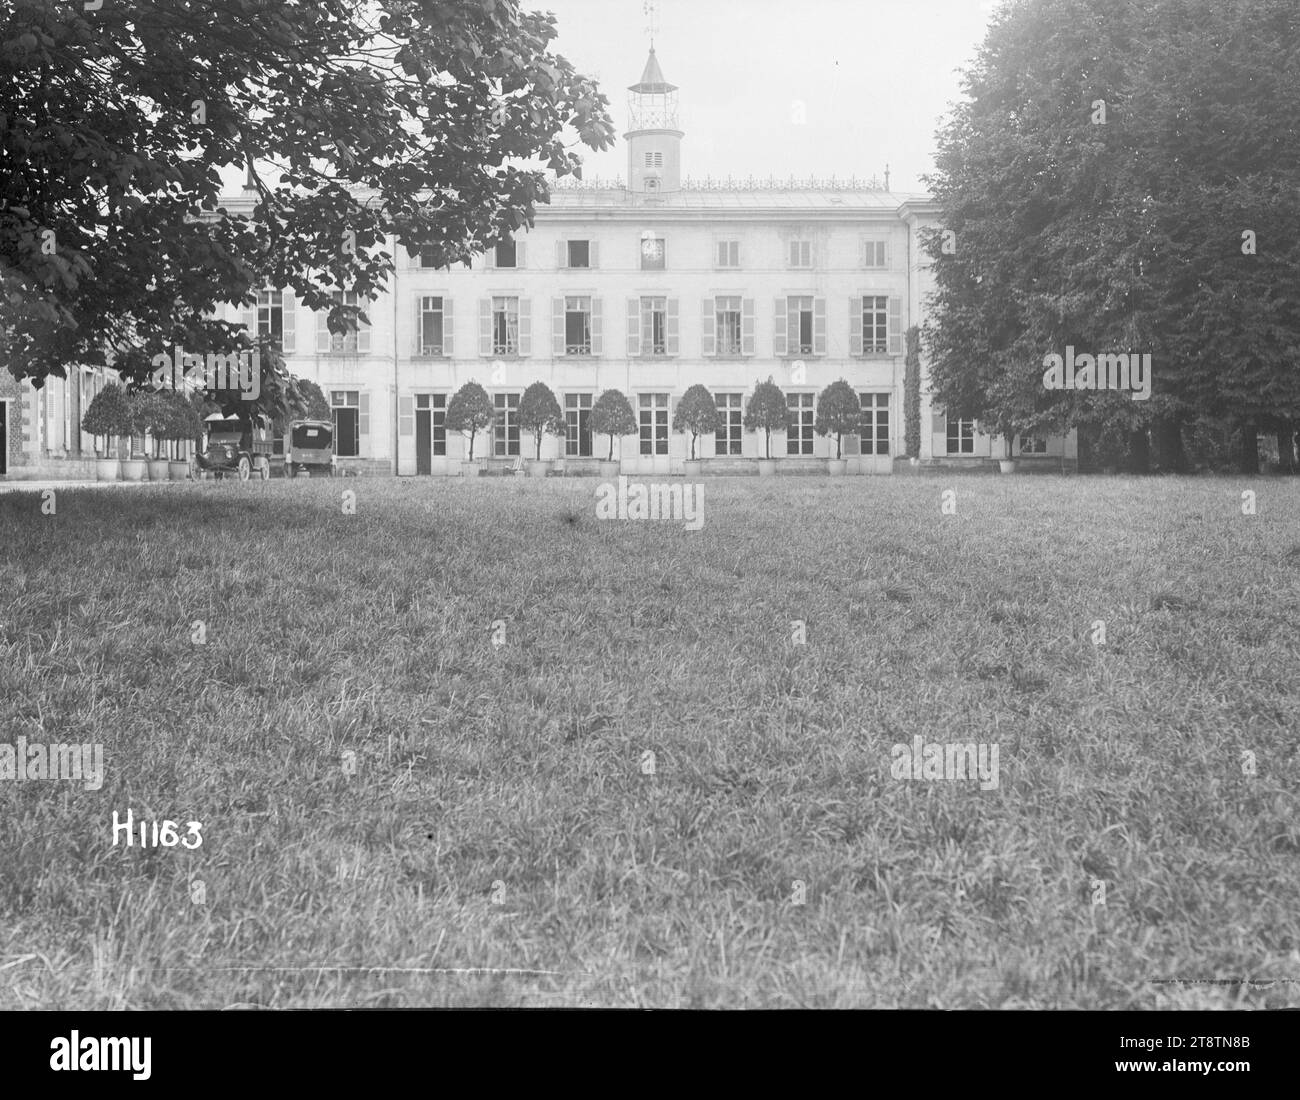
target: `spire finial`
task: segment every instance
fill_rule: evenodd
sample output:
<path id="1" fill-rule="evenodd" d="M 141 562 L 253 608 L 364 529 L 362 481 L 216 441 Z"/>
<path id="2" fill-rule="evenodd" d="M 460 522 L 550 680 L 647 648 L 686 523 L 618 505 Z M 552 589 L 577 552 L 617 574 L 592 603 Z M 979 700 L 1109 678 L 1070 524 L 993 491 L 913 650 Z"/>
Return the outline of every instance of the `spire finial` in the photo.
<path id="1" fill-rule="evenodd" d="M 658 27 L 657 10 L 657 6 L 655 0 L 644 0 L 643 5 L 643 11 L 647 18 L 646 30 L 648 34 L 650 42 L 650 51 L 654 52 L 654 42 Z"/>

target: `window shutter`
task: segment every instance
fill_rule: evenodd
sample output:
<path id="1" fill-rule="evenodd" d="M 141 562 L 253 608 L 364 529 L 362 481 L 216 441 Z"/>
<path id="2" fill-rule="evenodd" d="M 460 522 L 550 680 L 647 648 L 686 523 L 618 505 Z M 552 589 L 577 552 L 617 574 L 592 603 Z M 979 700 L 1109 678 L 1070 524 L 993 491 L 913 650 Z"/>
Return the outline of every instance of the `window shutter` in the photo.
<path id="1" fill-rule="evenodd" d="M 598 356 L 603 355 L 603 327 L 601 303 L 601 299 L 595 297 L 591 298 L 591 355 Z"/>
<path id="2" fill-rule="evenodd" d="M 359 397 L 358 430 L 359 436 L 359 451 L 361 456 L 369 457 L 370 409 L 370 396 L 368 392 L 360 392 Z"/>
<path id="3" fill-rule="evenodd" d="M 793 268 L 799 266 L 799 242 L 795 241 L 789 241 L 789 266 Z"/>
<path id="4" fill-rule="evenodd" d="M 853 296 L 850 300 L 849 310 L 850 324 L 850 351 L 852 356 L 861 356 L 864 352 L 864 335 L 862 305 L 862 298 Z"/>
<path id="5" fill-rule="evenodd" d="M 787 314 L 788 304 L 785 299 L 777 298 L 774 305 L 774 356 L 786 356 L 788 349 L 788 318 Z"/>
<path id="6" fill-rule="evenodd" d="M 742 354 L 751 355 L 755 354 L 755 331 L 754 298 L 745 298 L 742 302 Z"/>
<path id="7" fill-rule="evenodd" d="M 726 243 L 715 236 L 714 241 L 715 258 L 714 267 L 725 267 L 727 259 Z"/>
<path id="8" fill-rule="evenodd" d="M 526 265 L 526 244 L 522 241 L 516 241 L 516 268 L 524 268 Z"/>
<path id="9" fill-rule="evenodd" d="M 556 264 L 558 268 L 563 269 L 567 267 L 567 241 L 561 240 L 556 243 Z"/>
<path id="10" fill-rule="evenodd" d="M 413 330 L 412 355 L 419 356 L 423 354 L 423 317 L 422 312 L 423 296 L 417 293 L 414 297 L 414 326 Z"/>
<path id="11" fill-rule="evenodd" d="M 640 304 L 639 299 L 631 298 L 627 300 L 628 309 L 627 318 L 627 356 L 632 357 L 640 355 Z"/>
<path id="12" fill-rule="evenodd" d="M 357 346 L 357 350 L 358 354 L 368 354 L 371 350 L 371 326 L 363 322 L 358 321 Z"/>
<path id="13" fill-rule="evenodd" d="M 493 350 L 492 345 L 492 300 L 484 297 L 480 300 L 479 321 L 479 355 L 484 356 L 490 356 Z"/>
<path id="14" fill-rule="evenodd" d="M 245 327 L 253 341 L 256 342 L 258 336 L 257 317 L 257 308 L 255 304 L 253 307 L 247 307 L 243 308 L 241 316 L 242 323 Z"/>
<path id="15" fill-rule="evenodd" d="M 294 292 L 286 289 L 283 294 L 282 335 L 282 349 L 285 354 L 294 354 L 296 347 L 296 303 Z"/>
<path id="16" fill-rule="evenodd" d="M 666 299 L 666 355 L 677 356 L 679 347 L 679 316 L 677 299 Z"/>
<path id="17" fill-rule="evenodd" d="M 442 350 L 443 357 L 451 357 L 454 353 L 454 346 L 453 342 L 454 332 L 453 303 L 450 297 L 442 296 L 443 317 Z"/>
<path id="18" fill-rule="evenodd" d="M 818 296 L 814 301 L 814 319 L 813 323 L 814 333 L 814 355 L 825 355 L 827 350 L 827 322 L 826 299 Z"/>
<path id="19" fill-rule="evenodd" d="M 932 415 L 932 432 L 936 434 L 946 434 L 947 426 L 947 417 L 945 412 L 934 412 Z"/>
<path id="20" fill-rule="evenodd" d="M 491 269 L 495 267 L 495 245 L 488 248 L 483 254 L 482 261 L 482 265 L 484 269 Z"/>
<path id="21" fill-rule="evenodd" d="M 878 253 L 877 257 L 882 268 L 888 268 L 890 265 L 890 247 L 888 242 L 881 242 L 878 247 Z"/>
<path id="22" fill-rule="evenodd" d="M 871 241 L 864 238 L 860 242 L 860 249 L 859 266 L 868 269 L 871 265 L 873 247 Z"/>
<path id="23" fill-rule="evenodd" d="M 592 239 L 589 243 L 589 267 L 594 269 L 599 267 L 599 242 Z"/>
<path id="24" fill-rule="evenodd" d="M 809 267 L 814 268 L 817 266 L 818 250 L 816 242 L 810 241 L 808 246 L 809 262 Z"/>
<path id="25" fill-rule="evenodd" d="M 701 350 L 702 356 L 714 356 L 716 352 L 716 319 L 714 298 L 704 298 L 702 309 Z"/>
<path id="26" fill-rule="evenodd" d="M 318 353 L 328 353 L 330 349 L 330 343 L 331 335 L 328 329 L 328 307 L 316 312 L 317 334 L 316 349 Z"/>
<path id="27" fill-rule="evenodd" d="M 519 298 L 519 355 L 524 356 L 531 356 L 531 328 L 532 324 L 531 311 L 531 300 L 526 298 Z"/>
<path id="28" fill-rule="evenodd" d="M 565 353 L 565 301 L 563 297 L 553 298 L 553 327 L 552 331 L 553 343 L 552 351 L 554 357 L 562 357 Z"/>
<path id="29" fill-rule="evenodd" d="M 414 396 L 399 396 L 399 436 L 406 437 L 413 435 L 414 427 Z"/>
<path id="30" fill-rule="evenodd" d="M 888 342 L 889 354 L 894 355 L 901 354 L 901 299 L 897 297 L 890 297 L 888 305 Z"/>

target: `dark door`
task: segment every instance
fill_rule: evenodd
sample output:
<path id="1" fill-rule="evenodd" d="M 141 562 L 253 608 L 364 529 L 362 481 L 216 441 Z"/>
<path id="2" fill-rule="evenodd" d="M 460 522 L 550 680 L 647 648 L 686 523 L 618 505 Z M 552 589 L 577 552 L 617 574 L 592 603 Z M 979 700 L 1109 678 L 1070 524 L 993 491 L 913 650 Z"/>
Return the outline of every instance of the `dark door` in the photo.
<path id="1" fill-rule="evenodd" d="M 431 468 L 432 437 L 431 432 L 431 409 L 416 409 L 416 443 L 417 475 L 431 475 Z"/>
<path id="2" fill-rule="evenodd" d="M 5 401 L 0 401 L 0 475 L 7 473 L 7 420 L 9 403 Z"/>

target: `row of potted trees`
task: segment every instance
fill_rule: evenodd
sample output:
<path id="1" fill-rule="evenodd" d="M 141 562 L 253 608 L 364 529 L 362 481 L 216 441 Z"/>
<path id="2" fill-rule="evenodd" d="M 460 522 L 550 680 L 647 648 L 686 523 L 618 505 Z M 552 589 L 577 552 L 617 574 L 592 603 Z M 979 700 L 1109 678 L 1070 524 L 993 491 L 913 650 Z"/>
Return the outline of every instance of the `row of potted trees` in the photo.
<path id="1" fill-rule="evenodd" d="M 197 403 L 204 399 L 173 390 L 157 392 L 127 391 L 119 383 L 108 383 L 92 400 L 82 420 L 82 429 L 96 438 L 97 480 L 182 480 L 189 475 L 189 462 L 181 456 L 183 442 L 200 438 L 203 425 Z M 147 437 L 153 440 L 153 454 L 132 453 L 130 446 L 132 437 Z"/>
<path id="2" fill-rule="evenodd" d="M 827 463 L 830 475 L 845 474 L 848 462 L 842 457 L 842 437 L 860 430 L 861 410 L 858 395 L 843 378 L 827 386 L 817 397 L 814 428 L 819 435 L 836 437 L 836 457 Z M 530 384 L 521 397 L 517 415 L 521 427 L 532 434 L 535 441 L 535 456 L 525 464 L 530 476 L 545 476 L 550 464 L 541 460 L 541 445 L 544 434 L 565 435 L 566 419 L 556 396 L 543 381 Z M 787 398 L 770 376 L 766 382 L 757 382 L 744 411 L 743 424 L 748 431 L 763 431 L 765 438 L 765 457 L 758 460 L 759 475 L 768 477 L 776 473 L 777 461 L 771 455 L 771 433 L 785 431 L 791 422 Z M 469 436 L 468 459 L 461 466 L 468 477 L 479 472 L 473 453 L 477 434 L 493 425 L 496 413 L 491 397 L 479 383 L 469 381 L 454 394 L 447 406 L 445 428 Z M 698 476 L 702 468 L 696 452 L 699 436 L 716 432 L 724 426 L 713 395 L 703 384 L 694 384 L 677 403 L 672 420 L 672 431 L 691 436 L 691 453 L 685 465 L 685 476 Z M 591 408 L 590 421 L 593 434 L 609 436 L 609 451 L 600 468 L 601 476 L 615 476 L 619 465 L 613 458 L 614 437 L 636 434 L 640 428 L 630 401 L 621 391 L 612 388 L 601 393 Z"/>

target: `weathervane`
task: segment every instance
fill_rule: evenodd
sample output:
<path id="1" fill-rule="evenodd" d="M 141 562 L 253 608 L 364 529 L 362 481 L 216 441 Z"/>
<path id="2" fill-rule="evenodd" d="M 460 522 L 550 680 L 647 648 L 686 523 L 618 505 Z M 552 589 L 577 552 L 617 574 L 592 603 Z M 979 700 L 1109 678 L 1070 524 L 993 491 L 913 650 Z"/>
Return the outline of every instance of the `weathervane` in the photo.
<path id="1" fill-rule="evenodd" d="M 658 24 L 657 19 L 657 8 L 655 0 L 644 0 L 643 5 L 643 11 L 647 18 L 646 30 L 649 36 L 650 42 L 650 47 L 653 51 Z"/>

